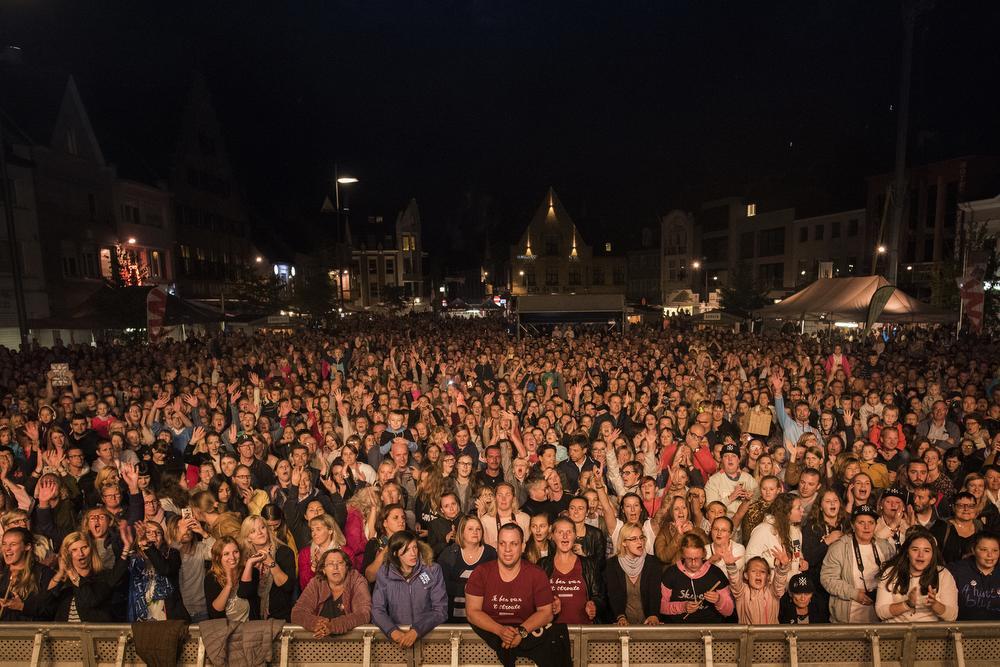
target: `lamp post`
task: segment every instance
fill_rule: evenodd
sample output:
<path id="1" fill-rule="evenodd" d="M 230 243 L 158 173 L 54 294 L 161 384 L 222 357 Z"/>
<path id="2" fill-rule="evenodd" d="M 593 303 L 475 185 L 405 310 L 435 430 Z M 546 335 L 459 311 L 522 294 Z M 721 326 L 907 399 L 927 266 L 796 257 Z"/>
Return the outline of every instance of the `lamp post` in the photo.
<path id="1" fill-rule="evenodd" d="M 696 260 L 692 262 L 692 268 L 696 270 L 703 270 L 704 280 L 704 299 L 707 306 L 709 296 L 708 281 L 709 280 L 707 268 L 703 268 L 703 264 L 704 258 L 701 260 Z"/>
<path id="2" fill-rule="evenodd" d="M 17 234 L 13 203 L 13 190 L 12 183 L 8 175 L 6 153 L 6 142 L 4 137 L 2 117 L 0 120 L 0 181 L 0 193 L 3 197 L 7 235 L 10 255 L 9 259 L 11 268 L 16 313 L 21 343 L 20 350 L 26 353 L 29 343 L 29 332 L 23 281 L 21 255 Z"/>
<path id="3" fill-rule="evenodd" d="M 337 226 L 335 239 L 339 243 L 341 240 L 341 228 L 343 223 L 342 210 L 340 198 L 340 186 L 354 184 L 359 182 L 357 178 L 350 176 L 340 176 L 338 167 L 335 162 L 334 175 L 335 203 Z M 338 300 L 342 306 L 345 302 L 343 290 L 343 274 L 346 270 L 341 265 L 341 258 L 339 255 L 335 257 L 335 265 L 337 280 L 337 284 Z"/>

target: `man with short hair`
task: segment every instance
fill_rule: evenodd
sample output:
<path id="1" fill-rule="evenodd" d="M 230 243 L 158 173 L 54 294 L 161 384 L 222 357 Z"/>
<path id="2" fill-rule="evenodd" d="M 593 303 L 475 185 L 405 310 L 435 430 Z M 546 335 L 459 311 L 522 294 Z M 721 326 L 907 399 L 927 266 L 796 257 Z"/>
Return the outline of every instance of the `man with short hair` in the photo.
<path id="1" fill-rule="evenodd" d="M 579 489 L 579 479 L 582 472 L 593 469 L 595 465 L 589 454 L 589 446 L 586 436 L 582 434 L 575 434 L 570 437 L 567 447 L 568 458 L 558 464 L 557 469 L 565 476 L 567 489 L 575 494 Z"/>
<path id="2" fill-rule="evenodd" d="M 751 475 L 740 468 L 740 451 L 737 445 L 731 443 L 723 446 L 721 456 L 721 469 L 709 478 L 705 485 L 706 505 L 713 502 L 718 501 L 726 506 L 727 514 L 731 519 L 735 514 L 744 500 L 753 500 L 757 492 L 757 483 Z"/>
<path id="3" fill-rule="evenodd" d="M 817 470 L 813 468 L 805 468 L 800 474 L 798 487 L 796 492 L 799 497 L 803 515 L 808 517 L 814 503 L 818 497 L 821 484 L 821 473 Z"/>
<path id="4" fill-rule="evenodd" d="M 497 560 L 479 565 L 468 579 L 465 589 L 467 619 L 474 630 L 496 653 L 504 667 L 514 667 L 518 657 L 527 657 L 540 667 L 570 667 L 573 662 L 567 627 L 562 624 L 554 624 L 552 606 L 554 599 L 549 579 L 539 567 L 522 558 L 524 547 L 523 530 L 515 524 L 507 524 L 499 529 L 497 543 Z"/>
<path id="5" fill-rule="evenodd" d="M 485 448 L 485 467 L 476 472 L 475 477 L 480 486 L 488 486 L 495 490 L 498 485 L 505 481 L 504 472 L 502 465 L 502 451 L 500 445 L 496 444 L 491 444 Z"/>

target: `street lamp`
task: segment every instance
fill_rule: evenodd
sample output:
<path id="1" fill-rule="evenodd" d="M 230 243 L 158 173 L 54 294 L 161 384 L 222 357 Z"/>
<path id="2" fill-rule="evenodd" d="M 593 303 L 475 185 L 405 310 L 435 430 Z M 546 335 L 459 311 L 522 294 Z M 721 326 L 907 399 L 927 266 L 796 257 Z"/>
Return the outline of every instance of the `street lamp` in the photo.
<path id="1" fill-rule="evenodd" d="M 134 237 L 128 237 L 127 241 L 129 245 L 134 245 L 137 243 L 137 239 Z"/>
<path id="2" fill-rule="evenodd" d="M 887 252 L 887 248 L 883 245 L 878 245 L 877 250 L 878 254 L 882 255 L 886 253 Z"/>
<path id="3" fill-rule="evenodd" d="M 342 211 L 340 197 L 340 186 L 355 184 L 359 182 L 358 178 L 351 176 L 340 176 L 338 167 L 335 162 L 334 186 L 335 188 L 335 201 L 337 228 L 335 237 L 338 242 L 341 240 Z M 337 290 L 339 299 L 342 304 L 345 301 L 344 296 L 343 280 L 338 280 Z M 341 257 L 338 252 L 335 257 L 335 262 L 339 265 Z"/>
<path id="4" fill-rule="evenodd" d="M 709 296 L 708 281 L 709 279 L 707 267 L 703 270 L 704 276 L 704 284 L 705 294 L 704 298 L 707 305 Z M 702 260 L 697 260 L 693 261 L 691 265 L 693 269 L 697 270 L 702 269 L 704 257 Z M 717 281 L 717 276 L 715 278 Z"/>

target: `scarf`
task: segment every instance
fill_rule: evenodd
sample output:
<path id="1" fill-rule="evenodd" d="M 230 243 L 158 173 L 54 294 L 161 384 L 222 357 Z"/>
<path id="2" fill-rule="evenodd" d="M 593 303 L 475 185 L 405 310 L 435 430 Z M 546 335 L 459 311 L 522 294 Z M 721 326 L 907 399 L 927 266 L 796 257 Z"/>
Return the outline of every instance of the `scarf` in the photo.
<path id="1" fill-rule="evenodd" d="M 618 557 L 619 564 L 626 575 L 631 578 L 636 579 L 640 576 L 646 558 L 645 554 L 638 556 L 634 556 L 627 554 L 623 554 Z"/>

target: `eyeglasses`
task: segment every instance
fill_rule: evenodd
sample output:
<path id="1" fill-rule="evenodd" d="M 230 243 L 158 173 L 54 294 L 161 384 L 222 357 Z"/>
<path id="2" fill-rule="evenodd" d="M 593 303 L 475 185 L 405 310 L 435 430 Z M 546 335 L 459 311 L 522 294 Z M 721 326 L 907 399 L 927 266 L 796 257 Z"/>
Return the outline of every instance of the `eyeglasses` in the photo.
<path id="1" fill-rule="evenodd" d="M 647 538 L 645 535 L 639 535 L 626 538 L 622 541 L 629 542 L 634 542 L 638 541 L 645 542 Z"/>
<path id="2" fill-rule="evenodd" d="M 470 466 L 473 464 L 470 462 L 463 462 L 462 461 L 458 462 L 459 467 L 460 466 Z"/>
<path id="3" fill-rule="evenodd" d="M 963 503 L 958 503 L 953 506 L 957 509 L 975 509 L 975 504 Z"/>
<path id="4" fill-rule="evenodd" d="M 234 478 L 237 479 L 243 479 L 248 480 L 252 477 L 248 474 L 243 474 L 239 475 L 235 475 Z"/>

